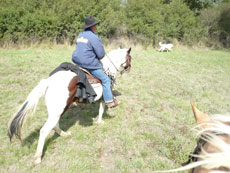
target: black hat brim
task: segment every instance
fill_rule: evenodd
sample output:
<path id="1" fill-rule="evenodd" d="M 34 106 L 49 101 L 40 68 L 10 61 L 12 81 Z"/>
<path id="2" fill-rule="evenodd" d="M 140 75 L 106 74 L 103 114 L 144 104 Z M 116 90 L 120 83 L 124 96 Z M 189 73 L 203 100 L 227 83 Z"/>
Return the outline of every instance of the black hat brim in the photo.
<path id="1" fill-rule="evenodd" d="M 99 21 L 95 21 L 95 22 L 89 25 L 86 25 L 82 26 L 82 29 L 86 29 L 95 25 L 96 25 L 100 23 Z"/>

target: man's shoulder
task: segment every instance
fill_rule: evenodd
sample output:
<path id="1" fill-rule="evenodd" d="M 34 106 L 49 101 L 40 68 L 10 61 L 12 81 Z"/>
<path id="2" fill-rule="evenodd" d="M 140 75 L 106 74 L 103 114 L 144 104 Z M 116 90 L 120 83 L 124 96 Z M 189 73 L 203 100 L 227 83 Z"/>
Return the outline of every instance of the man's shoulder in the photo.
<path id="1" fill-rule="evenodd" d="M 85 37 L 89 39 L 91 38 L 94 39 L 98 39 L 99 38 L 94 32 L 90 31 L 83 31 L 81 34 L 81 36 Z"/>

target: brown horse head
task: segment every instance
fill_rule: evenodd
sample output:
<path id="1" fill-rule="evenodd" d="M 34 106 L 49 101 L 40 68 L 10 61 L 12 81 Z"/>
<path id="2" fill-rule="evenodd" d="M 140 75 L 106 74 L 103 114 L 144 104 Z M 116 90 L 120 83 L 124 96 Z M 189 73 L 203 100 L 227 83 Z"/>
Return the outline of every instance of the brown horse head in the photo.
<path id="1" fill-rule="evenodd" d="M 121 75 L 125 72 L 129 72 L 131 68 L 131 57 L 130 53 L 131 51 L 131 47 L 130 47 L 127 52 L 126 56 L 126 60 L 124 64 L 125 64 L 124 68 L 123 69 L 120 73 Z"/>
<path id="2" fill-rule="evenodd" d="M 230 153 L 229 155 L 230 147 L 230 115 L 221 115 L 209 116 L 208 114 L 204 113 L 197 109 L 194 103 L 191 103 L 192 109 L 197 123 L 199 132 L 198 133 L 200 136 L 197 142 L 197 146 L 195 147 L 194 151 L 189 154 L 188 162 L 183 163 L 181 167 L 175 169 L 159 171 L 154 171 L 157 172 L 166 173 L 173 172 L 177 172 L 189 170 L 188 173 L 198 173 L 221 172 L 230 172 Z"/>
<path id="3" fill-rule="evenodd" d="M 218 141 L 223 144 L 223 143 L 229 145 L 230 143 L 230 139 L 229 132 L 226 133 L 218 130 L 220 124 L 216 124 L 216 120 L 215 122 L 208 114 L 202 112 L 196 108 L 194 103 L 191 103 L 192 108 L 194 115 L 195 118 L 198 125 L 199 129 L 204 131 L 201 135 L 197 142 L 197 145 L 193 153 L 190 154 L 188 162 L 183 165 L 186 165 L 192 161 L 193 163 L 196 162 L 201 162 L 211 158 L 214 154 L 224 153 L 221 147 L 217 142 Z M 194 168 L 189 171 L 191 173 L 203 173 L 215 171 L 219 171 L 228 172 L 230 171 L 230 163 L 227 167 L 225 163 L 224 165 L 224 160 L 227 160 L 226 159 L 223 154 L 223 156 L 219 158 L 219 159 L 223 159 L 223 160 L 219 160 L 216 158 L 216 165 L 208 163 L 208 166 L 202 165 L 198 166 Z M 228 125 L 229 125 L 229 122 L 224 124 L 221 126 Z M 212 158 L 214 160 L 215 158 Z"/>

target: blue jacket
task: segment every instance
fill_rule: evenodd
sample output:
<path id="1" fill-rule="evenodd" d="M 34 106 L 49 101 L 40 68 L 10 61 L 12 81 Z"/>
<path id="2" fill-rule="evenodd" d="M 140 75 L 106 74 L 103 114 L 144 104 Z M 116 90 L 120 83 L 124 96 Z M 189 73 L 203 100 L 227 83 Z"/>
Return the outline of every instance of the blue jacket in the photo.
<path id="1" fill-rule="evenodd" d="M 88 69 L 98 69 L 102 68 L 102 65 L 99 59 L 103 58 L 105 54 L 105 52 L 104 48 L 100 39 L 91 29 L 87 29 L 79 34 L 77 39 L 76 46 L 76 50 L 73 52 L 72 57 L 72 61 L 81 67 Z"/>

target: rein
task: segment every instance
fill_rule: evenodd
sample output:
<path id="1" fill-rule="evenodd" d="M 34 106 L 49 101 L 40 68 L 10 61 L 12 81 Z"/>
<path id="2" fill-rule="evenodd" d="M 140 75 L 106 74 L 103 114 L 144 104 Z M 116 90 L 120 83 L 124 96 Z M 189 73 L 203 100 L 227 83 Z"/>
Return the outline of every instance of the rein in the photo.
<path id="1" fill-rule="evenodd" d="M 109 60 L 113 66 L 114 66 L 118 73 L 119 72 L 121 73 L 119 74 L 123 74 L 126 70 L 127 72 L 127 68 L 129 70 L 131 66 L 131 57 L 128 53 L 126 56 L 126 59 L 124 63 L 123 63 L 120 65 L 126 64 L 126 65 L 122 71 L 120 71 L 119 70 L 112 61 L 110 57 L 106 54 L 106 56 Z"/>
<path id="2" fill-rule="evenodd" d="M 125 62 L 120 65 L 122 65 L 126 63 L 126 65 L 122 71 L 119 71 L 119 70 L 115 65 L 109 56 L 106 54 L 106 56 L 109 60 L 110 62 L 115 68 L 117 72 L 120 72 L 121 76 L 125 71 L 129 71 L 131 67 L 131 56 L 127 53 Z M 113 86 L 116 84 L 116 79 L 113 74 L 111 74 L 109 70 L 104 70 L 104 72 L 108 75 L 111 80 L 112 87 Z"/>
<path id="3" fill-rule="evenodd" d="M 108 55 L 107 53 L 106 56 L 114 67 L 115 67 L 115 68 L 118 72 L 119 70 L 112 61 Z"/>

